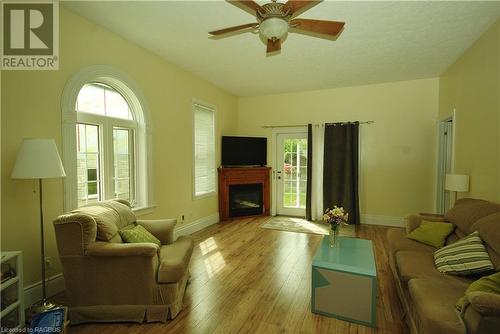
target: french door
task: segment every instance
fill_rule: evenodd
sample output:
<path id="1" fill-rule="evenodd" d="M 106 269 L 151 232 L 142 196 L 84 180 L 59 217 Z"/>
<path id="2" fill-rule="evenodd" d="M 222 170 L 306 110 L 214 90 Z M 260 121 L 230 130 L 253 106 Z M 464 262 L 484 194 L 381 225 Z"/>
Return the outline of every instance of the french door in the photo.
<path id="1" fill-rule="evenodd" d="M 276 168 L 275 172 L 276 188 L 276 213 L 279 215 L 305 216 L 307 177 L 307 132 L 300 132 L 298 133 L 278 133 L 276 139 Z"/>

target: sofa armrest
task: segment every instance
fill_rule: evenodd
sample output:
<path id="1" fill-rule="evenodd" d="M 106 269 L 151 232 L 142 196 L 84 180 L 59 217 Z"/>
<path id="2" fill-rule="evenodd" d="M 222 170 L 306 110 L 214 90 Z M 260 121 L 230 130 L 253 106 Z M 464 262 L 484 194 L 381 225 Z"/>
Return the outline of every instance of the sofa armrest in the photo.
<path id="1" fill-rule="evenodd" d="M 416 214 L 411 215 L 407 217 L 406 226 L 406 233 L 409 233 L 415 229 L 419 226 L 422 220 L 437 222 L 447 222 L 447 221 L 444 217 L 444 216 L 439 215 L 422 213 L 418 215 Z"/>
<path id="2" fill-rule="evenodd" d="M 120 243 L 100 242 L 96 242 L 87 246 L 86 253 L 84 253 L 88 256 L 101 257 L 125 257 L 129 256 L 152 257 L 157 255 L 159 251 L 159 246 L 153 243 Z"/>
<path id="3" fill-rule="evenodd" d="M 482 315 L 491 315 L 500 316 L 500 294 L 486 292 L 482 292 L 476 291 L 478 292 L 471 292 L 467 294 L 467 298 L 470 303 L 471 307 L 473 307 L 476 311 Z"/>
<path id="4" fill-rule="evenodd" d="M 163 219 L 159 220 L 137 220 L 137 224 L 142 226 L 157 238 L 159 239 L 162 245 L 172 244 L 174 240 L 173 232 L 177 221 L 176 219 Z"/>

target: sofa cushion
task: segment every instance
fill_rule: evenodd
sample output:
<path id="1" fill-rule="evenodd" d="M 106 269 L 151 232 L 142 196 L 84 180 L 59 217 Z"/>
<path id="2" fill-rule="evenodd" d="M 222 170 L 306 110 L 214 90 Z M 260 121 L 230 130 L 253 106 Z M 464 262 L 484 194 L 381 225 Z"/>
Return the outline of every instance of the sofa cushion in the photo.
<path id="1" fill-rule="evenodd" d="M 471 279 L 455 276 L 448 275 L 440 272 L 435 268 L 433 253 L 429 252 L 409 251 L 398 251 L 395 256 L 395 258 L 397 269 L 402 281 L 405 285 L 408 284 L 408 281 L 414 278 L 423 278 L 446 279 L 453 281 L 460 281 L 468 284 L 472 282 Z"/>
<path id="2" fill-rule="evenodd" d="M 160 263 L 158 271 L 158 283 L 176 283 L 181 279 L 188 269 L 190 259 L 193 249 L 194 244 L 192 238 L 185 236 L 183 236 L 178 238 L 176 242 L 172 244 L 162 246 L 160 250 Z"/>
<path id="3" fill-rule="evenodd" d="M 464 333 L 465 329 L 454 306 L 458 298 L 462 296 L 467 288 L 468 284 L 460 281 L 444 279 L 433 279 L 417 278 L 410 281 L 408 285 L 409 293 L 413 303 L 414 310 L 417 315 L 417 326 L 420 333 L 432 333 L 447 334 Z"/>
<path id="4" fill-rule="evenodd" d="M 495 270 L 500 271 L 500 213 L 494 213 L 496 214 L 489 215 L 478 220 L 473 226 L 474 229 L 478 231 L 481 238 L 484 242 L 487 250 L 490 256 L 490 258 L 495 268 Z"/>
<path id="5" fill-rule="evenodd" d="M 413 240 L 432 246 L 438 248 L 442 247 L 445 243 L 447 237 L 453 231 L 454 227 L 451 223 L 439 222 L 435 222 L 423 220 L 419 226 L 408 234 L 406 237 Z"/>
<path id="6" fill-rule="evenodd" d="M 493 265 L 477 230 L 468 236 L 454 243 L 437 250 L 434 253 L 434 258 L 437 269 L 441 272 L 451 274 L 464 276 L 480 274 L 493 270 Z"/>
<path id="7" fill-rule="evenodd" d="M 391 254 L 395 254 L 397 252 L 401 250 L 406 251 L 418 251 L 430 253 L 435 252 L 436 248 L 414 241 L 406 238 L 406 233 L 404 229 L 398 228 L 390 228 L 387 232 L 388 245 L 390 249 Z"/>
<path id="8" fill-rule="evenodd" d="M 482 218 L 494 213 L 500 212 L 500 204 L 489 202 L 484 200 L 464 198 L 457 201 L 454 206 L 445 215 L 445 219 L 456 225 L 458 229 L 466 235 L 474 231 L 471 226 L 481 218 Z"/>

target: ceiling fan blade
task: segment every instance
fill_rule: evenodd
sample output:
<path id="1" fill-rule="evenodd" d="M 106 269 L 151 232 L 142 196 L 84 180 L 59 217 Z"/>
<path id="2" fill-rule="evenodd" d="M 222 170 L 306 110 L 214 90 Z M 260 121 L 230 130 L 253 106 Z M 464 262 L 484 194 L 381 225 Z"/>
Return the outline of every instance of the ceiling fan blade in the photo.
<path id="1" fill-rule="evenodd" d="M 339 34 L 342 30 L 346 22 L 330 21 L 317 20 L 307 19 L 294 19 L 290 21 L 291 27 L 297 29 L 315 33 L 326 35 L 335 36 Z"/>
<path id="2" fill-rule="evenodd" d="M 218 30 L 209 32 L 209 34 L 216 36 L 232 32 L 236 31 L 241 30 L 252 27 L 256 27 L 259 25 L 256 23 L 250 23 L 248 24 L 247 24 L 236 26 L 231 27 Z"/>
<path id="3" fill-rule="evenodd" d="M 241 9 L 246 11 L 251 14 L 255 16 L 257 11 L 263 9 L 260 5 L 255 2 L 251 0 L 228 0 L 226 1 L 240 8 Z"/>
<path id="4" fill-rule="evenodd" d="M 299 15 L 323 1 L 324 0 L 300 0 L 298 1 L 292 0 L 285 2 L 284 8 L 285 12 L 289 8 L 291 15 L 292 13 L 292 17 L 295 17 Z"/>
<path id="5" fill-rule="evenodd" d="M 281 40 L 279 39 L 275 39 L 274 41 L 270 39 L 268 39 L 267 42 L 267 53 L 271 53 L 276 52 L 281 50 Z"/>

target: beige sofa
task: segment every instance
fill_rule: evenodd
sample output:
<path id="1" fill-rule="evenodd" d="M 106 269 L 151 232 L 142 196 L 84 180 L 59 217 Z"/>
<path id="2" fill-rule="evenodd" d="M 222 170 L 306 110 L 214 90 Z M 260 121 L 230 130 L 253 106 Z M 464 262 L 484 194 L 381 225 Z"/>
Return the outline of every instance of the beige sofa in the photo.
<path id="1" fill-rule="evenodd" d="M 125 321 L 142 322 L 165 321 L 176 316 L 182 308 L 184 294 L 189 274 L 188 268 L 193 248 L 193 239 L 185 236 L 173 241 L 173 230 L 177 220 L 165 220 L 145 221 L 137 220 L 126 201 L 115 200 L 96 203 L 59 216 L 54 222 L 57 243 L 64 276 L 69 307 L 69 316 L 71 323 Z M 130 224 L 141 224 L 161 241 L 162 247 L 152 243 L 123 243 L 118 230 L 132 226 Z"/>
<path id="2" fill-rule="evenodd" d="M 390 252 L 390 265 L 396 281 L 399 296 L 405 312 L 405 318 L 412 333 L 444 334 L 467 333 L 471 334 L 500 333 L 500 295 L 496 294 L 476 292 L 467 295 L 468 302 L 460 315 L 453 307 L 459 298 L 463 296 L 469 284 L 479 277 L 462 277 L 444 274 L 437 271 L 434 264 L 433 253 L 435 248 L 406 238 L 405 234 L 416 228 L 423 219 L 434 221 L 447 221 L 453 223 L 456 227 L 445 243 L 449 244 L 470 233 L 477 230 L 485 244 L 496 271 L 500 271 L 500 204 L 474 199 L 461 199 L 456 202 L 455 206 L 442 217 L 422 214 L 418 215 L 413 215 L 408 218 L 406 231 L 399 229 L 390 229 L 387 234 Z"/>

